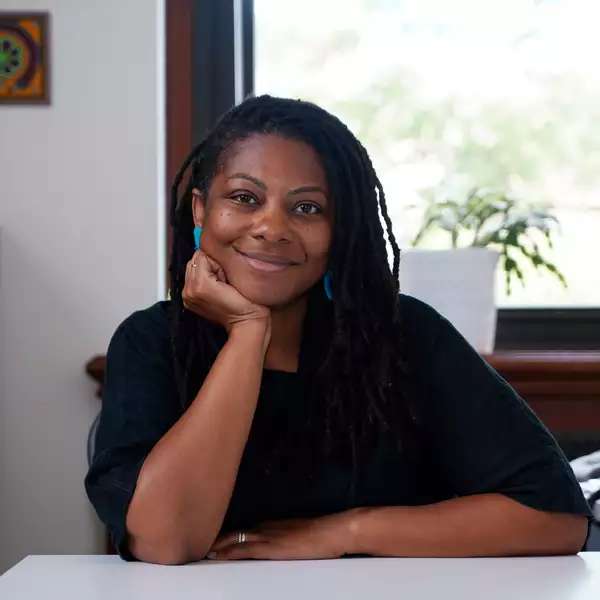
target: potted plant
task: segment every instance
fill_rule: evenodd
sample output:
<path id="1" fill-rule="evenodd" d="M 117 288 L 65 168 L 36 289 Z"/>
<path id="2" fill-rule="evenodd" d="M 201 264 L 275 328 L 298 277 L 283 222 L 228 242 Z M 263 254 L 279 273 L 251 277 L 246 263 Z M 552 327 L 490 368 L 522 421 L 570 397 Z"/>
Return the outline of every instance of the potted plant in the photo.
<path id="1" fill-rule="evenodd" d="M 556 266 L 542 255 L 539 242 L 543 240 L 552 249 L 552 235 L 558 226 L 558 220 L 543 207 L 529 205 L 504 192 L 486 188 L 478 187 L 471 190 L 464 200 L 458 201 L 442 195 L 428 199 L 421 227 L 410 244 L 415 248 L 432 232 L 442 230 L 450 236 L 451 250 L 407 250 L 402 253 L 401 268 L 401 282 L 403 291 L 428 302 L 448 318 L 477 350 L 485 354 L 493 351 L 496 326 L 495 272 L 499 260 L 503 272 L 507 292 L 510 296 L 512 282 L 516 278 L 525 286 L 524 263 L 531 263 L 535 269 L 545 269 L 554 276 L 566 287 L 566 279 Z"/>

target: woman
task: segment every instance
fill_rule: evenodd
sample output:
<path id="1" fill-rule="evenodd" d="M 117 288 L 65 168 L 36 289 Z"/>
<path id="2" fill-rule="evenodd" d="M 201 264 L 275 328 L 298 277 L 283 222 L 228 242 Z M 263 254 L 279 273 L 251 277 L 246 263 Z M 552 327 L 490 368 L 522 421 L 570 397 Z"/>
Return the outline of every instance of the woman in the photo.
<path id="1" fill-rule="evenodd" d="M 171 299 L 134 313 L 118 327 L 109 345 L 103 405 L 94 460 L 84 485 L 122 558 L 174 565 L 208 558 L 314 559 L 358 555 L 389 556 L 487 556 L 577 553 L 582 547 L 592 515 L 565 457 L 548 431 L 509 385 L 485 363 L 448 321 L 428 305 L 398 292 L 399 253 L 386 208 L 384 193 L 365 149 L 337 118 L 309 102 L 264 96 L 248 99 L 227 113 L 187 159 L 173 185 L 171 218 L 174 231 L 171 265 Z M 394 260 L 391 273 L 379 211 L 385 222 Z M 192 171 L 181 199 L 177 193 L 189 167 Z"/>

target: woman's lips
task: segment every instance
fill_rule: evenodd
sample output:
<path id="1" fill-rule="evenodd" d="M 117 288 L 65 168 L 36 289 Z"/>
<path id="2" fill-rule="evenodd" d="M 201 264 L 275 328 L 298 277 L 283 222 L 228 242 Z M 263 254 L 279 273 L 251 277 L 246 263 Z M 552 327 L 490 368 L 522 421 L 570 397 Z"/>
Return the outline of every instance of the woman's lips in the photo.
<path id="1" fill-rule="evenodd" d="M 275 272 L 282 271 L 293 265 L 289 264 L 277 264 L 264 261 L 252 258 L 245 255 L 238 251 L 241 257 L 248 265 L 257 270 L 264 272 Z"/>

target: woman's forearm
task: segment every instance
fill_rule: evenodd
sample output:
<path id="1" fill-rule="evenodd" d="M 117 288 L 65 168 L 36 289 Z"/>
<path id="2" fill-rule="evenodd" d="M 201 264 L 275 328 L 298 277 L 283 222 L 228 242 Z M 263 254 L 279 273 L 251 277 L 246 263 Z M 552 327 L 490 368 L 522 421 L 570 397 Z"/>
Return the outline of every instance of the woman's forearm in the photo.
<path id="1" fill-rule="evenodd" d="M 252 321 L 233 329 L 191 405 L 181 417 L 153 448 L 142 467 L 126 519 L 130 550 L 138 559 L 150 562 L 175 564 L 202 559 L 219 533 L 230 500 L 242 455 L 247 441 L 258 399 L 266 347 L 267 327 L 260 321 Z"/>
<path id="2" fill-rule="evenodd" d="M 482 494 L 455 498 L 433 504 L 418 506 L 366 507 L 348 510 L 348 554 L 368 554 L 376 556 L 446 557 L 574 554 L 578 552 L 585 541 L 587 530 L 587 520 L 584 516 L 540 511 L 523 505 L 501 494 Z"/>

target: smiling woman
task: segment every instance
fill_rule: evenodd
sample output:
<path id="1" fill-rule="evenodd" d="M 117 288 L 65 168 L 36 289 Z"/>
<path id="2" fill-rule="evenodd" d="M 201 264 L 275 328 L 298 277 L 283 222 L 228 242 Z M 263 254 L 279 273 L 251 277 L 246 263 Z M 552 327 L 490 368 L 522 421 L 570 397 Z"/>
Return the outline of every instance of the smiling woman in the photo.
<path id="1" fill-rule="evenodd" d="M 582 547 L 591 513 L 566 458 L 551 435 L 518 394 L 469 345 L 455 328 L 431 307 L 398 291 L 399 252 L 387 213 L 385 194 L 365 149 L 340 120 L 311 102 L 262 96 L 250 98 L 228 112 L 185 161 L 173 184 L 171 219 L 173 229 L 170 299 L 136 312 L 118 326 L 108 349 L 103 405 L 94 458 L 85 482 L 87 492 L 123 559 L 178 564 L 209 557 L 286 559 L 329 558 L 355 554 L 387 556 L 474 556 L 575 553 Z M 394 257 L 390 270 L 380 213 Z M 190 170 L 182 196 L 178 190 Z"/>
<path id="2" fill-rule="evenodd" d="M 246 297 L 266 306 L 276 307 L 293 299 L 297 305 L 306 301 L 305 292 L 321 278 L 326 269 L 334 218 L 332 203 L 328 201 L 327 177 L 316 153 L 309 144 L 275 135 L 254 134 L 234 145 L 235 151 L 229 152 L 210 184 L 201 191 L 195 187 L 193 194 L 194 224 L 203 228 L 202 249 L 223 267 L 229 282 Z M 268 365 L 273 355 L 267 355 Z"/>

